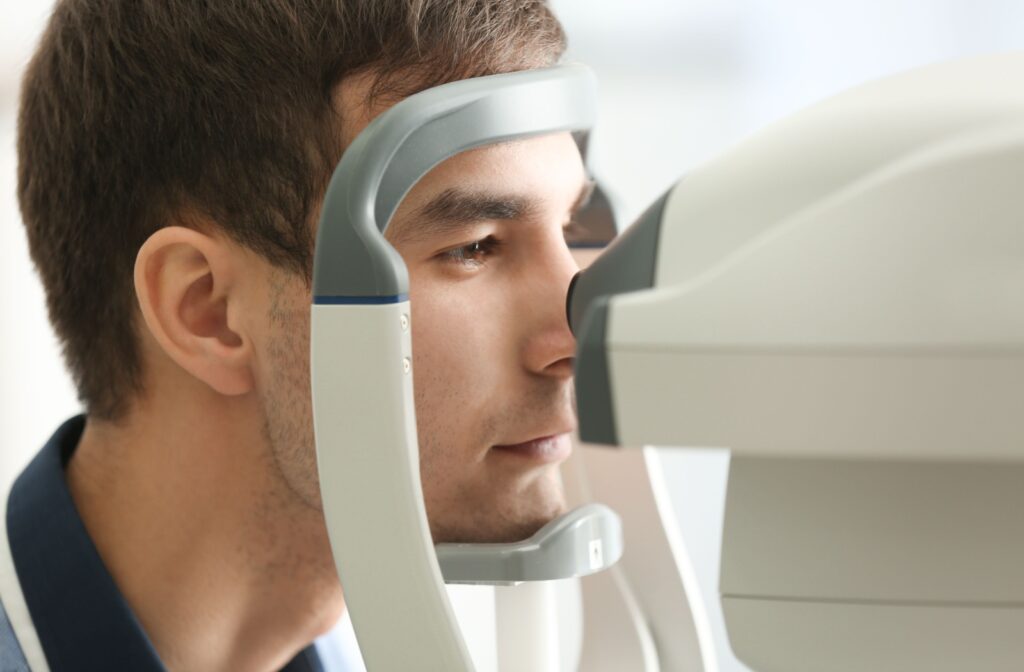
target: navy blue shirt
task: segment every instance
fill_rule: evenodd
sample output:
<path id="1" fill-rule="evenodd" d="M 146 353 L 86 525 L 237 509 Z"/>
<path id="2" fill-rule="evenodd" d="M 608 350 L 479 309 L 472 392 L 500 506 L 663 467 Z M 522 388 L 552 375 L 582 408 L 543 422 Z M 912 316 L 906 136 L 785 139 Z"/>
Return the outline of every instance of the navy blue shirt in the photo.
<path id="1" fill-rule="evenodd" d="M 50 668 L 55 672 L 110 670 L 161 671 L 165 669 L 150 641 L 104 565 L 77 511 L 66 484 L 64 470 L 80 439 L 86 421 L 82 415 L 63 424 L 14 483 L 8 498 L 6 524 L 12 559 L 27 607 Z M 315 647 L 312 643 L 282 669 L 288 672 L 324 672 Z"/>

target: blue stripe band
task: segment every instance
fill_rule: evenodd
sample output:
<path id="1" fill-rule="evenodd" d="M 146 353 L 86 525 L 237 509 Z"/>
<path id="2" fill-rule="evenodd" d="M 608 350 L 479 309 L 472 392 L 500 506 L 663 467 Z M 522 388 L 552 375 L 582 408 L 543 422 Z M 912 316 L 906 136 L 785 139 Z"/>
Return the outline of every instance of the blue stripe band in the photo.
<path id="1" fill-rule="evenodd" d="M 314 305 L 368 305 L 393 304 L 408 301 L 408 294 L 399 294 L 401 295 L 379 296 L 334 296 L 320 295 L 312 297 Z"/>

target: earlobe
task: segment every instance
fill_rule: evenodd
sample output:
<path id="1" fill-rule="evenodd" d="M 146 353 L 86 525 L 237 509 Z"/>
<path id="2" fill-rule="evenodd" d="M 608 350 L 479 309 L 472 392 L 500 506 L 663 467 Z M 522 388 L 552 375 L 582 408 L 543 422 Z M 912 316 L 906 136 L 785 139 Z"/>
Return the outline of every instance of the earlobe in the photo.
<path id="1" fill-rule="evenodd" d="M 145 326 L 164 353 L 180 367 L 221 395 L 230 396 L 247 394 L 254 386 L 252 346 L 237 317 L 244 302 L 238 282 L 237 263 L 229 243 L 198 231 L 177 226 L 159 229 L 143 244 L 137 256 L 134 272 L 135 289 Z"/>

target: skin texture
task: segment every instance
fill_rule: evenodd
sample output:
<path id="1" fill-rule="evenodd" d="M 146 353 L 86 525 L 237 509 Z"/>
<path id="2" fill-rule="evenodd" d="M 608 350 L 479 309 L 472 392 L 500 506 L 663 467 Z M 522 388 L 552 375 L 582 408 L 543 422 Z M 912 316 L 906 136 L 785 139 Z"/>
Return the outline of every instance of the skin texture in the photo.
<path id="1" fill-rule="evenodd" d="M 140 250 L 134 273 L 140 311 L 137 326 L 145 364 L 145 393 L 134 401 L 128 419 L 115 425 L 90 420 L 67 472 L 70 490 L 98 551 L 169 670 L 274 670 L 335 623 L 345 608 L 320 509 L 309 386 L 309 288 L 303 279 L 278 269 L 209 227 L 168 226 L 154 234 Z M 408 265 L 411 284 L 414 383 L 424 496 L 434 541 L 509 541 L 523 538 L 566 509 L 557 462 L 540 462 L 494 448 L 556 433 L 564 443 L 573 429 L 572 359 L 576 345 L 564 318 L 564 296 L 576 267 L 562 233 L 585 184 L 581 160 L 570 135 L 563 133 L 467 151 L 435 167 L 405 198 L 387 234 Z M 477 202 L 484 198 L 525 206 L 487 218 L 473 217 L 442 233 L 423 225 L 438 218 L 437 197 L 454 191 Z M 337 95 L 348 141 L 388 105 L 363 108 L 365 80 L 343 82 Z"/>

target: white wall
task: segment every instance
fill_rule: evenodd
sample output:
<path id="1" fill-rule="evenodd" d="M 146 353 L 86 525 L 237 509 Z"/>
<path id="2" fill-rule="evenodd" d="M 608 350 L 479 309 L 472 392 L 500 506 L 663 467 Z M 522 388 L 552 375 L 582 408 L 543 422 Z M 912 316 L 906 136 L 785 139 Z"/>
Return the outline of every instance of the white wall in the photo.
<path id="1" fill-rule="evenodd" d="M 570 58 L 592 64 L 602 81 L 598 171 L 617 195 L 629 220 L 688 169 L 761 126 L 801 106 L 862 81 L 921 64 L 968 54 L 1024 47 L 1024 4 L 1018 0 L 821 0 L 643 0 L 553 0 L 570 36 Z M 0 477 L 25 462 L 61 420 L 78 408 L 46 320 L 43 297 L 29 261 L 15 201 L 14 114 L 17 82 L 50 7 L 49 0 L 7 1 L 0 32 Z"/>
<path id="2" fill-rule="evenodd" d="M 594 66 L 601 82 L 600 143 L 604 155 L 600 170 L 620 196 L 630 220 L 680 175 L 755 130 L 795 110 L 856 84 L 920 65 L 977 53 L 1024 48 L 1024 3 L 1016 0 L 663 0 L 596 2 L 583 0 L 553 0 L 570 37 L 570 57 Z"/>
<path id="3" fill-rule="evenodd" d="M 10 0 L 5 3 L 0 29 L 0 483 L 5 483 L 38 449 L 61 421 L 76 412 L 78 405 L 60 359 L 59 349 L 47 322 L 43 292 L 30 262 L 16 202 L 15 114 L 17 89 L 21 72 L 41 31 L 51 5 L 49 0 Z"/>

